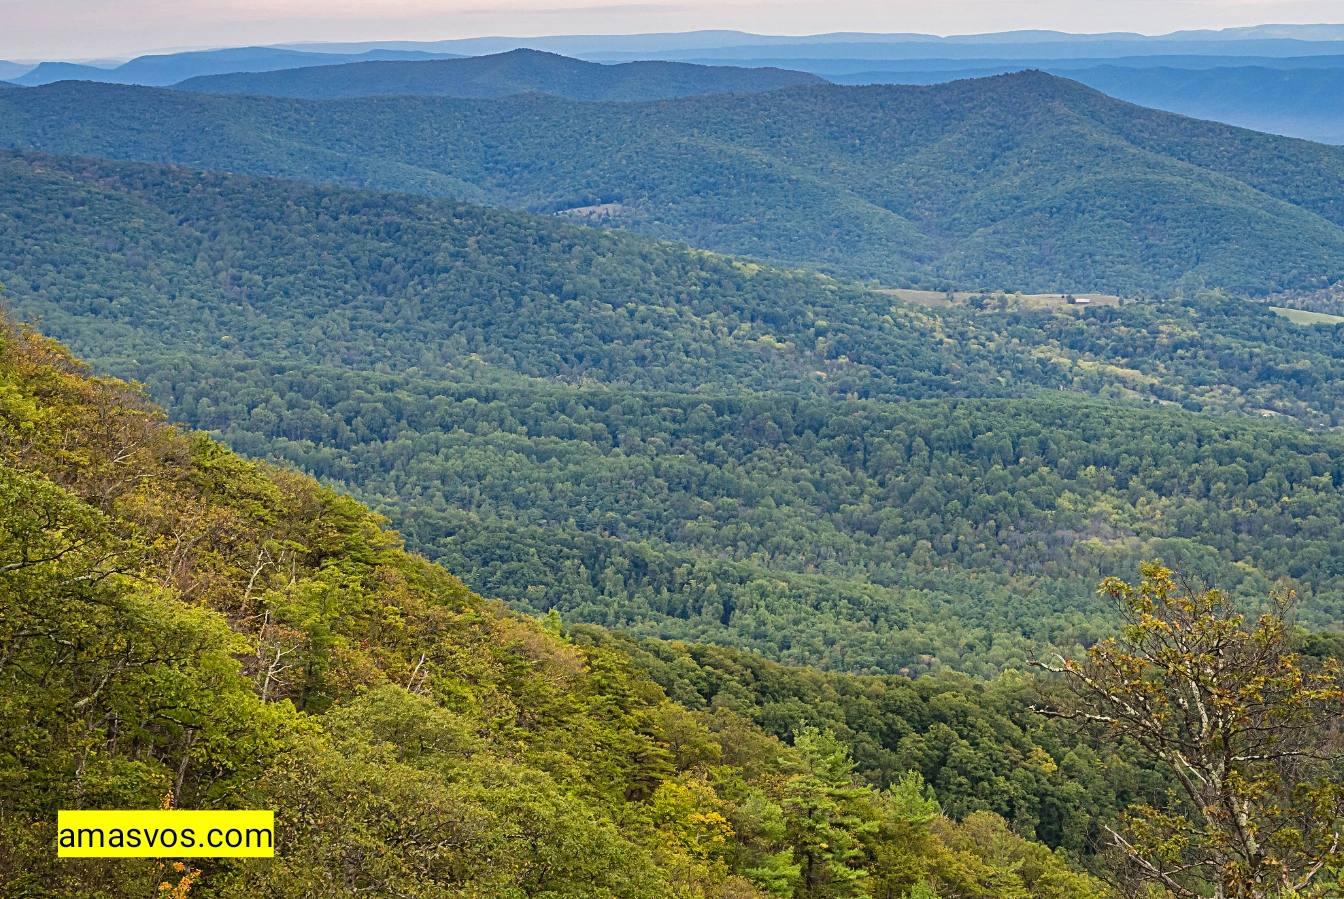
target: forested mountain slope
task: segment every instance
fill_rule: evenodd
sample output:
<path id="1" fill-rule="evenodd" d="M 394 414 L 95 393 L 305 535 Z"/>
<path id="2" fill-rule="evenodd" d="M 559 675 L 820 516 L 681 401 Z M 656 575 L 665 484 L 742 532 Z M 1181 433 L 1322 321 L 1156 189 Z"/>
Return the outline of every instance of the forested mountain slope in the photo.
<path id="1" fill-rule="evenodd" d="M 1051 75 L 1024 73 L 932 87 L 804 87 L 753 95 L 719 95 L 653 103 L 580 103 L 542 95 L 485 101 L 438 98 L 368 98 L 321 102 L 203 95 L 91 84 L 67 84 L 0 94 L 0 145 L 162 162 L 440 195 L 569 216 L 690 242 L 701 247 L 895 282 L 1033 290 L 1159 291 L 1189 276 L 1211 285 L 1249 293 L 1324 286 L 1344 273 L 1344 151 L 1141 109 Z"/>
<path id="2" fill-rule="evenodd" d="M 496 55 L 434 61 L 356 63 L 260 73 L 240 73 L 192 78 L 176 85 L 179 89 L 218 94 L 246 94 L 315 99 L 389 95 L 427 95 L 469 98 L 494 98 L 534 92 L 581 100 L 645 101 L 715 93 L 751 93 L 824 82 L 818 75 L 767 68 L 713 67 L 671 62 L 637 62 L 603 65 L 532 50 L 518 50 Z"/>
<path id="3" fill-rule="evenodd" d="M 671 703 L 619 648 L 572 640 L 475 596 L 445 571 L 405 552 L 373 513 L 303 477 L 243 461 L 209 439 L 169 429 L 137 393 L 118 383 L 92 379 L 56 345 L 5 324 L 0 329 L 0 670 L 6 686 L 0 704 L 0 891 L 7 895 L 130 897 L 172 891 L 210 897 L 404 895 L 422 897 L 492 896 L 699 897 L 816 896 L 835 884 L 858 883 L 896 895 L 923 888 L 981 897 L 1103 895 L 1106 887 L 1072 870 L 1048 849 L 1015 836 L 1000 817 L 980 811 L 959 824 L 944 818 L 915 775 L 880 793 L 856 779 L 843 744 L 800 726 L 789 748 L 731 712 L 690 712 Z M 278 847 L 274 861 L 195 860 L 185 869 L 142 858 L 58 863 L 50 847 L 57 808 L 274 808 Z"/>
<path id="4" fill-rule="evenodd" d="M 623 235 L 439 201 L 127 164 L 10 155 L 1 169 L 0 276 L 12 305 L 110 370 L 143 380 L 177 417 L 219 432 L 248 455 L 277 455 L 378 503 L 414 543 L 482 590 L 530 609 L 666 635 L 751 646 L 781 658 L 859 670 L 921 670 L 949 665 L 987 674 L 1044 647 L 1092 641 L 1102 627 L 1091 592 L 1097 577 L 1159 555 L 1247 596 L 1262 596 L 1279 576 L 1298 578 L 1311 622 L 1336 621 L 1344 585 L 1340 561 L 1344 440 L 1249 417 L 1290 414 L 1309 426 L 1337 426 L 1344 415 L 1339 329 L 1298 327 L 1257 305 L 1217 299 L 1091 310 L 906 306 L 883 294 Z"/>
<path id="5" fill-rule="evenodd" d="M 989 809 L 1006 818 L 1019 830 L 1095 864 L 1106 864 L 1094 855 L 1105 843 L 1103 826 L 1129 803 L 1160 794 L 1167 788 L 1162 775 L 1136 761 L 1135 747 L 1125 742 L 1106 744 L 1064 722 L 1051 722 L 1029 710 L 1054 695 L 1051 684 L 1021 672 L 1010 672 L 986 681 L 946 672 L 913 678 L 896 675 L 853 675 L 779 664 L 740 649 L 638 638 L 584 624 L 567 630 L 577 644 L 618 648 L 639 670 L 654 679 L 678 705 L 697 710 L 720 709 L 742 714 L 767 731 L 785 738 L 805 725 L 831 731 L 853 750 L 855 764 L 869 781 L 881 785 L 897 783 L 915 769 L 937 793 L 945 811 L 958 817 Z"/>

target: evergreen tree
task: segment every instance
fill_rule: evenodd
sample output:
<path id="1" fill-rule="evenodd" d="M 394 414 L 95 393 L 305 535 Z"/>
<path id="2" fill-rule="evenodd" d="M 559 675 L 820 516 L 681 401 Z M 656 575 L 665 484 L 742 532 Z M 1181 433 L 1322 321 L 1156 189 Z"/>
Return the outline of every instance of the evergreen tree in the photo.
<path id="1" fill-rule="evenodd" d="M 857 782 L 849 750 L 829 731 L 806 727 L 797 734 L 798 768 L 786 784 L 783 804 L 802 877 L 798 893 L 799 899 L 841 899 L 868 895 L 866 888 L 868 859 L 863 839 L 876 831 L 878 823 L 869 790 Z"/>

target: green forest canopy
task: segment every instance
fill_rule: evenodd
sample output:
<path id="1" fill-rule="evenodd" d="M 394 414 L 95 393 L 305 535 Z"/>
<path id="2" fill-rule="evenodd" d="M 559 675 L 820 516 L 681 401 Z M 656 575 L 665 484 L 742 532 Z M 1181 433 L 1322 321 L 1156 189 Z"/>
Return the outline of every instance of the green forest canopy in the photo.
<path id="1" fill-rule="evenodd" d="M 935 86 L 808 86 L 753 95 L 721 95 L 646 103 L 586 103 L 538 95 L 492 100 L 392 97 L 330 101 L 214 96 L 147 88 L 72 82 L 0 94 L 0 146 L 179 164 L 451 197 L 610 224 L 715 250 L 899 285 L 1158 294 L 1189 276 L 1232 291 L 1256 293 L 1321 287 L 1344 276 L 1344 150 L 1136 108 L 1061 78 L 1029 72 Z"/>
<path id="2" fill-rule="evenodd" d="M 783 659 L 862 671 L 928 670 L 945 665 L 988 674 L 1045 646 L 1086 644 L 1105 628 L 1090 590 L 1099 576 L 1157 555 L 1252 598 L 1286 575 L 1299 581 L 1312 623 L 1339 618 L 1342 441 L 1337 436 L 1254 419 L 1272 413 L 1318 428 L 1340 422 L 1338 328 L 1298 327 L 1260 306 L 1217 298 L 1101 309 L 920 308 L 807 272 L 784 272 L 623 235 L 452 203 L 142 166 L 12 155 L 6 159 L 0 271 L 14 305 L 112 371 L 142 379 L 179 419 L 217 431 L 247 454 L 280 457 L 377 503 L 420 548 L 480 589 L 525 607 L 656 635 L 744 645 Z"/>
<path id="3" fill-rule="evenodd" d="M 0 704 L 0 891 L 7 895 L 118 897 L 169 891 L 219 897 L 353 895 L 675 897 L 842 896 L 936 890 L 976 897 L 1105 895 L 1106 887 L 984 809 L 953 822 L 913 770 L 881 790 L 856 778 L 848 749 L 828 732 L 797 726 L 787 746 L 726 707 L 713 713 L 676 706 L 620 646 L 573 640 L 472 594 L 444 570 L 406 552 L 374 513 L 302 476 L 243 461 L 204 436 L 178 433 L 125 384 L 91 379 L 58 345 L 6 325 L 0 332 L 0 671 L 6 685 Z M 60 808 L 169 806 L 193 808 L 275 808 L 279 843 L 275 860 L 196 860 L 186 870 L 139 858 L 58 862 L 51 850 L 55 812 Z M 1038 778 L 1013 782 L 1049 796 L 1052 758 L 1024 735 L 1017 746 L 996 751 L 1004 762 L 1026 749 Z"/>

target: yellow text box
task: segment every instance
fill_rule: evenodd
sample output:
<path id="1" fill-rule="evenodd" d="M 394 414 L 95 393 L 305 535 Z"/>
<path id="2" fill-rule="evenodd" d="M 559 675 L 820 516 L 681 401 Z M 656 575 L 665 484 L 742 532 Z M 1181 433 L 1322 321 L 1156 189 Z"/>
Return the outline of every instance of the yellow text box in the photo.
<path id="1" fill-rule="evenodd" d="M 274 853 L 274 812 L 258 810 L 155 810 L 60 810 L 57 822 L 57 855 L 64 858 L 95 857 L 191 858 L 216 857 L 272 857 Z"/>

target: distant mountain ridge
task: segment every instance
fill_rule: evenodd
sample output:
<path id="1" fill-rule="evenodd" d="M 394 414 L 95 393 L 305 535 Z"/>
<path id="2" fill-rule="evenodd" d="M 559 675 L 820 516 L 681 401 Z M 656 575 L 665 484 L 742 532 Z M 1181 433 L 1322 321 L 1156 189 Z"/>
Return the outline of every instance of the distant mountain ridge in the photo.
<path id="1" fill-rule="evenodd" d="M 260 47 L 244 47 L 227 49 L 141 56 L 111 68 L 62 62 L 43 62 L 21 76 L 13 78 L 14 83 L 26 86 L 37 86 L 64 80 L 83 80 L 110 83 L 167 86 L 191 77 L 234 72 L 255 72 L 364 61 L 445 58 L 445 54 L 414 50 L 376 49 L 342 54 Z"/>
<path id="2" fill-rule="evenodd" d="M 12 78 L 11 83 L 20 86 L 35 86 L 69 80 L 106 81 L 111 78 L 113 69 L 89 64 L 62 62 L 42 62 L 18 77 Z"/>
<path id="3" fill-rule="evenodd" d="M 915 33 L 838 32 L 807 35 L 768 35 L 729 30 L 609 35 L 496 36 L 424 41 L 295 42 L 263 47 L 245 47 L 144 55 L 120 66 L 86 65 L 56 59 L 35 65 L 0 62 L 0 78 L 31 85 L 72 78 L 165 86 L 196 76 L 282 69 L 369 59 L 496 54 L 518 49 L 532 49 L 601 61 L 663 60 L 693 62 L 706 58 L 756 66 L 761 59 L 795 54 L 814 59 L 840 58 L 913 59 L 939 58 L 1113 58 L 1124 56 L 1188 54 L 1285 57 L 1315 55 L 1344 55 L 1344 25 L 1266 25 L 1214 30 L 1191 30 L 1159 35 L 1119 32 L 1084 34 L 1044 30 L 1030 30 L 945 36 Z M 246 62 L 248 55 L 268 54 L 274 62 Z M 327 56 L 315 63 L 295 54 Z"/>
<path id="4" fill-rule="evenodd" d="M 1048 59 L 1039 57 L 976 59 L 936 57 L 900 60 L 861 58 L 833 58 L 803 59 L 788 57 L 762 57 L 739 63 L 746 66 L 765 66 L 806 71 L 845 83 L 858 74 L 871 75 L 895 72 L 906 74 L 921 73 L 931 79 L 926 83 L 936 83 L 936 78 L 969 77 L 966 72 L 979 72 L 983 76 L 1039 68 L 1064 77 L 1072 77 L 1075 72 L 1106 66 L 1140 69 L 1167 67 L 1189 70 L 1250 66 L 1278 69 L 1327 69 L 1344 68 L 1344 53 L 1337 55 L 1289 57 L 1220 55 L 1159 54 L 1097 58 Z M 711 66 L 715 61 L 700 58 L 689 58 L 684 61 Z"/>
<path id="5" fill-rule="evenodd" d="M 1246 293 L 1316 288 L 1344 277 L 1344 150 L 1264 135 L 1136 107 L 1070 81 L 1037 72 L 928 87 L 805 86 L 752 95 L 722 94 L 648 103 L 582 103 L 538 95 L 484 101 L 429 97 L 382 97 L 321 101 L 215 96 L 123 86 L 66 84 L 0 94 L 0 146 L 228 170 L 452 197 L 625 228 L 710 249 L 906 286 L 979 286 L 1030 291 L 1163 292 L 1184 279 Z"/>
<path id="6" fill-rule="evenodd" d="M 938 67 L 888 69 L 832 74 L 829 79 L 841 84 L 935 84 L 959 79 L 978 78 L 1036 68 L 1076 80 L 1116 98 L 1148 107 L 1266 132 L 1335 144 L 1344 144 L 1344 57 L 1324 57 L 1319 65 L 1277 66 L 1272 59 L 1256 60 L 1266 65 L 1239 65 L 1231 58 L 1218 58 L 1222 64 L 1215 66 L 1180 67 L 1157 64 L 1141 65 L 1081 65 L 1077 59 L 1058 64 L 1047 61 L 1015 62 L 998 65 L 989 60 L 977 60 L 975 66 L 961 69 Z M 1146 57 L 1150 62 L 1162 57 Z"/>
<path id="7" fill-rule="evenodd" d="M 1108 66 L 1071 73 L 1074 78 L 1112 96 L 1146 106 L 1264 131 L 1335 144 L 1344 144 L 1344 67 L 1282 70 L 1257 66 L 1226 67 L 1204 70 L 1189 70 L 1161 67 L 1134 70 Z"/>
<path id="8" fill-rule="evenodd" d="M 488 56 L 413 62 L 380 61 L 309 67 L 261 73 L 205 76 L 188 79 L 175 86 L 181 89 L 208 93 L 245 94 L 317 99 L 386 95 L 429 95 L 471 98 L 492 98 L 532 92 L 546 93 L 578 100 L 654 100 L 713 93 L 751 93 L 801 85 L 824 83 L 825 79 L 812 74 L 769 68 L 712 67 L 673 62 L 637 62 L 603 65 L 540 51 L 522 49 Z"/>
<path id="9" fill-rule="evenodd" d="M 761 51 L 795 44 L 964 46 L 969 45 L 1100 45 L 1122 43 L 1153 46 L 1155 52 L 1170 52 L 1171 45 L 1196 44 L 1202 45 L 1271 42 L 1306 44 L 1344 41 L 1344 25 L 1268 25 L 1218 30 L 1179 31 L 1164 35 L 1147 35 L 1134 32 L 1115 32 L 1084 34 L 1045 30 L 1027 30 L 946 36 L 911 32 L 836 32 L 805 35 L 769 35 L 733 30 L 719 30 L 611 35 L 496 36 L 428 41 L 391 41 L 290 43 L 279 45 L 290 49 L 356 52 L 377 48 L 419 49 L 476 55 L 525 48 L 582 56 L 693 52 L 699 50 L 733 48 L 756 48 Z"/>
<path id="10" fill-rule="evenodd" d="M 1016 59 L 1034 57 L 1046 59 L 1103 59 L 1127 56 L 1158 55 L 1228 55 L 1282 57 L 1337 56 L 1344 52 L 1344 42 L 1332 40 L 1301 40 L 1286 38 L 1249 38 L 1241 40 L 1215 40 L 1204 38 L 1175 39 L 1168 41 L 1124 38 L 1064 41 L 1020 40 L 998 40 L 978 42 L 915 40 L 880 41 L 872 40 L 805 40 L 765 45 L 751 44 L 702 48 L 691 50 L 590 51 L 573 54 L 597 61 L 623 61 L 631 59 L 699 60 L 727 64 L 748 64 L 759 58 L 789 57 L 819 59 L 869 58 L 889 61 L 944 58 L 981 59 Z"/>
<path id="11" fill-rule="evenodd" d="M 4 60 L 0 60 L 0 83 L 6 83 L 11 79 L 18 77 L 31 70 L 34 66 L 30 64 L 18 63 Z"/>

